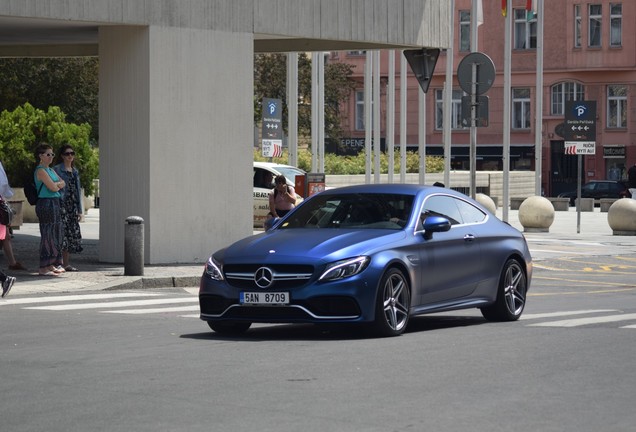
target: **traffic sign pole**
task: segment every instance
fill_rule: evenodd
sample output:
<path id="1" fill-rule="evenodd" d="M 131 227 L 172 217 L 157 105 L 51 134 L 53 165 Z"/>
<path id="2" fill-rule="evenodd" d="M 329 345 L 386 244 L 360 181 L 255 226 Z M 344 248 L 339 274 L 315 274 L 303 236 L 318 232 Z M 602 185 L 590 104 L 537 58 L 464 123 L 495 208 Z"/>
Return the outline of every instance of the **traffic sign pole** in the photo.
<path id="1" fill-rule="evenodd" d="M 477 131 L 476 125 L 477 113 L 477 93 L 478 71 L 478 67 L 477 63 L 472 63 L 472 70 L 471 93 L 470 97 L 471 99 L 471 117 L 470 140 L 470 154 L 469 158 L 470 164 L 470 197 L 474 199 L 476 198 L 476 153 Z"/>
<path id="2" fill-rule="evenodd" d="M 495 71 L 494 64 L 488 56 L 479 52 L 472 52 L 463 58 L 458 67 L 458 79 L 461 89 L 470 94 L 470 148 L 469 152 L 470 164 L 470 195 L 473 200 L 476 196 L 476 156 L 478 105 L 479 96 L 487 91 L 493 84 L 495 77 Z"/>
<path id="3" fill-rule="evenodd" d="M 575 153 L 577 156 L 577 197 L 576 201 L 577 221 L 577 234 L 580 233 L 581 203 L 581 174 L 583 169 L 582 164 L 582 157 L 586 154 L 595 155 L 596 141 L 596 101 L 566 101 L 565 108 L 564 138 L 566 146 L 575 146 Z"/>
<path id="4" fill-rule="evenodd" d="M 575 204 L 576 204 L 577 220 L 577 234 L 581 233 L 580 232 L 581 206 L 581 189 L 582 183 L 581 179 L 582 167 L 582 154 L 577 154 L 577 196 Z"/>

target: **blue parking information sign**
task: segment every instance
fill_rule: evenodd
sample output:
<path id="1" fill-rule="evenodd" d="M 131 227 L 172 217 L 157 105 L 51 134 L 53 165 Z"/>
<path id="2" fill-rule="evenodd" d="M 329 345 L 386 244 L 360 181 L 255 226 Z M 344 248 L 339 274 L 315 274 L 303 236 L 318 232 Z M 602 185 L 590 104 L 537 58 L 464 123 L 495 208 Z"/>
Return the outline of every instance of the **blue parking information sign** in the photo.
<path id="1" fill-rule="evenodd" d="M 281 99 L 263 98 L 262 103 L 262 153 L 263 157 L 278 157 L 282 156 L 282 139 L 283 135 L 282 122 L 282 103 Z"/>
<path id="2" fill-rule="evenodd" d="M 565 115 L 564 134 L 566 150 L 566 154 L 572 154 L 591 155 L 595 154 L 596 144 L 596 101 L 566 101 L 565 106 Z"/>

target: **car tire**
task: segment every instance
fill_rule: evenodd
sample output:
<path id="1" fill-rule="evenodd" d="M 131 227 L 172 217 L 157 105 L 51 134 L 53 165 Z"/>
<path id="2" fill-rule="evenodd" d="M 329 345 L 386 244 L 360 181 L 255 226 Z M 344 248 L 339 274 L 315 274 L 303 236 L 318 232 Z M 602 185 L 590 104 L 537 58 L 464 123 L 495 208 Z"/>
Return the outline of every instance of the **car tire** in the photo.
<path id="1" fill-rule="evenodd" d="M 220 322 L 208 322 L 209 327 L 214 331 L 222 335 L 240 335 L 246 332 L 251 326 L 251 322 L 233 321 L 224 321 Z"/>
<path id="2" fill-rule="evenodd" d="M 393 336 L 397 336 L 403 333 L 407 326 L 409 318 L 410 302 L 410 288 L 409 283 L 403 272 L 396 268 L 391 268 L 382 277 L 378 291 L 376 302 L 376 306 L 374 326 L 374 333 L 381 337 Z"/>
<path id="3" fill-rule="evenodd" d="M 501 274 L 495 303 L 490 306 L 481 309 L 482 314 L 488 321 L 514 321 L 519 319 L 525 307 L 527 290 L 527 277 L 519 261 L 515 259 L 509 259 L 506 263 Z"/>

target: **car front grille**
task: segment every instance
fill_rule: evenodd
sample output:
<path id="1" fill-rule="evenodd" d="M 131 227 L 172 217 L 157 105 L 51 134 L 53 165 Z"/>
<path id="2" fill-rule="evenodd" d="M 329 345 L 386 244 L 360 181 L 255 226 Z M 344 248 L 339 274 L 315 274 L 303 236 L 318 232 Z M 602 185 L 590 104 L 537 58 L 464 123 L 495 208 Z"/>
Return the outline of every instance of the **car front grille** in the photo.
<path id="1" fill-rule="evenodd" d="M 303 265 L 295 265 L 283 266 L 279 265 L 265 266 L 259 264 L 257 265 L 225 265 L 224 270 L 226 281 L 232 286 L 241 289 L 263 289 L 255 283 L 255 275 L 258 269 L 265 267 L 271 270 L 273 277 L 271 285 L 266 288 L 272 290 L 291 289 L 302 286 L 311 278 L 314 270 L 313 266 Z"/>

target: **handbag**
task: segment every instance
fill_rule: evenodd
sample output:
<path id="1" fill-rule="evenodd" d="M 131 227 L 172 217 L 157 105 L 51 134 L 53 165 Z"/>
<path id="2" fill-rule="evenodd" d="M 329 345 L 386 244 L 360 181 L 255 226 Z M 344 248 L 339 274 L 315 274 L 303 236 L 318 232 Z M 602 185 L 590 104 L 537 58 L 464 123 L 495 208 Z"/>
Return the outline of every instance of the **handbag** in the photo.
<path id="1" fill-rule="evenodd" d="M 10 226 L 14 214 L 12 209 L 4 199 L 0 198 L 0 224 L 7 226 Z"/>

